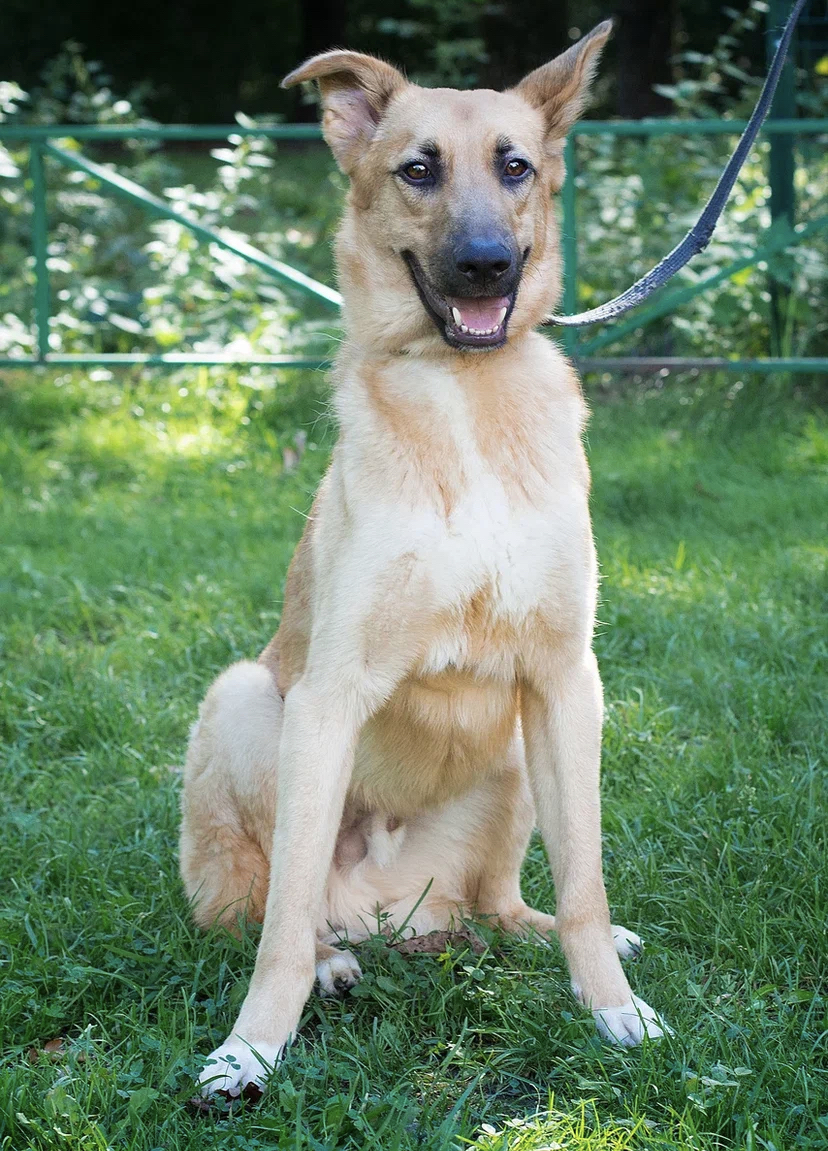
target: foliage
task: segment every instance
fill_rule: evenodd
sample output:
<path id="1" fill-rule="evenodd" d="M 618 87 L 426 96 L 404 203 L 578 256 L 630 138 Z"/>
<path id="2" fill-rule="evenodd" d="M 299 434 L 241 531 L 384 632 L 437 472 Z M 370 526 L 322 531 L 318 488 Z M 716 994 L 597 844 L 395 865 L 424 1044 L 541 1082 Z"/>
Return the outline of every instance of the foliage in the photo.
<path id="1" fill-rule="evenodd" d="M 673 101 L 677 112 L 696 117 L 714 117 L 723 111 L 734 117 L 749 115 L 764 78 L 762 65 L 741 50 L 743 37 L 761 31 L 767 16 L 768 4 L 763 0 L 751 0 L 743 11 L 726 10 L 731 17 L 731 23 L 708 53 L 685 49 L 676 59 L 682 67 L 683 76 L 676 84 L 659 86 L 657 90 Z"/>
<path id="2" fill-rule="evenodd" d="M 412 80 L 422 84 L 438 86 L 473 87 L 481 83 L 480 69 L 488 60 L 482 22 L 491 12 L 490 0 L 407 0 L 407 12 L 403 17 L 383 16 L 376 23 L 377 32 L 398 40 L 400 49 L 393 56 L 401 59 L 410 58 L 418 63 L 408 70 Z"/>
<path id="3" fill-rule="evenodd" d="M 579 143 L 580 307 L 593 306 L 647 271 L 691 228 L 733 149 L 734 137 L 676 136 L 640 140 L 591 137 Z M 751 358 L 769 354 L 771 279 L 784 286 L 781 342 L 772 351 L 782 355 L 824 355 L 828 344 L 825 301 L 828 296 L 828 233 L 739 271 L 669 317 L 637 330 L 621 342 L 606 343 L 601 353 L 708 355 Z M 727 9 L 733 21 L 708 54 L 686 51 L 679 57 L 685 75 L 675 84 L 657 89 L 673 100 L 678 115 L 692 119 L 746 118 L 753 107 L 764 77 L 763 68 L 752 63 L 743 41 L 762 26 L 768 6 L 761 0 L 753 0 L 742 13 Z M 770 146 L 766 138 L 755 147 L 708 248 L 667 290 L 714 275 L 734 260 L 750 255 L 771 223 L 767 176 Z M 808 222 L 828 213 L 828 164 L 822 139 L 804 135 L 797 140 L 797 221 Z M 825 115 L 828 87 L 815 71 L 813 76 L 800 75 L 797 92 L 807 115 Z"/>
<path id="4" fill-rule="evenodd" d="M 38 124 L 95 123 L 115 124 L 136 122 L 140 117 L 149 89 L 147 85 L 134 88 L 126 98 L 114 96 L 112 88 L 112 78 L 104 72 L 102 64 L 98 61 L 86 59 L 82 47 L 78 42 L 71 40 L 65 43 L 60 53 L 46 64 L 43 70 L 41 83 L 33 89 L 27 121 Z"/>
<path id="5" fill-rule="evenodd" d="M 272 354 L 298 349 L 326 355 L 337 326 L 321 305 L 309 302 L 222 249 L 197 242 L 187 229 L 171 221 L 150 221 L 142 210 L 118 200 L 89 177 L 49 164 L 50 266 L 54 313 L 49 343 L 54 351 L 184 351 Z M 177 211 L 193 214 L 330 283 L 332 277 L 330 243 L 344 188 L 326 153 L 315 147 L 277 150 L 265 140 L 234 136 L 210 156 L 154 151 L 135 141 L 117 158 L 135 180 L 162 195 Z M 615 294 L 654 265 L 694 222 L 733 146 L 730 136 L 632 138 L 588 137 L 578 141 L 579 307 L 588 307 Z M 769 354 L 770 275 L 791 288 L 784 298 L 782 354 L 825 355 L 828 348 L 828 241 L 821 234 L 806 245 L 738 272 L 675 313 L 609 345 L 610 352 L 756 357 Z M 23 355 L 32 351 L 33 267 L 29 254 L 31 214 L 24 148 L 0 149 L 0 267 L 0 355 Z M 51 84 L 24 115 L 37 121 L 91 119 L 104 123 L 137 121 L 141 108 L 139 95 L 124 99 L 113 94 L 100 68 L 85 63 L 72 45 L 50 71 Z M 673 283 L 691 284 L 749 253 L 770 221 L 766 174 L 768 143 L 757 144 L 709 248 Z M 752 81 L 726 59 L 737 58 L 735 33 L 709 57 L 700 81 L 685 80 L 671 92 L 685 114 L 708 114 L 709 100 L 722 98 L 725 73 L 751 97 Z M 802 140 L 797 176 L 798 218 L 808 221 L 826 213 L 828 158 L 816 141 Z M 6 83 L 0 92 L 0 115 L 12 123 L 24 114 L 25 94 Z M 433 56 L 423 61 L 431 79 L 438 79 L 439 61 Z M 445 10 L 445 20 L 459 19 L 467 0 Z M 251 368 L 247 377 L 258 387 L 263 373 Z M 732 113 L 744 107 L 741 94 Z"/>
<path id="6" fill-rule="evenodd" d="M 691 228 L 731 153 L 736 139 L 726 136 L 676 136 L 640 140 L 591 137 L 579 143 L 580 306 L 593 306 L 650 269 Z M 825 355 L 828 344 L 828 230 L 811 241 L 743 269 L 670 317 L 635 331 L 620 347 L 613 341 L 601 353 L 660 354 L 753 358 L 769 355 L 770 278 L 784 285 L 781 345 L 773 353 L 784 355 Z M 761 0 L 753 0 L 743 12 L 729 11 L 733 19 L 710 53 L 684 52 L 680 58 L 686 75 L 675 84 L 657 89 L 674 101 L 678 115 L 689 119 L 746 118 L 752 109 L 764 78 L 763 68 L 752 68 L 742 42 L 763 23 L 768 6 Z M 771 224 L 768 178 L 769 144 L 765 137 L 756 145 L 706 252 L 696 258 L 676 283 L 694 284 L 753 251 Z M 797 220 L 806 222 L 828 214 L 828 159 L 820 136 L 799 137 L 796 175 Z M 802 76 L 798 90 L 810 115 L 824 115 L 828 85 Z"/>
<path id="7" fill-rule="evenodd" d="M 53 351 L 159 352 L 189 348 L 206 353 L 228 350 L 239 355 L 279 353 L 307 343 L 326 313 L 288 295 L 276 281 L 217 246 L 200 244 L 184 226 L 165 220 L 150 222 L 144 210 L 123 202 L 89 176 L 48 163 L 50 240 L 48 262 L 54 303 L 49 345 Z M 267 140 L 234 136 L 210 154 L 217 163 L 184 156 L 177 163 L 135 141 L 119 159 L 134 180 L 167 199 L 171 207 L 314 273 L 329 272 L 326 246 L 340 192 L 330 168 L 321 173 L 314 157 L 290 155 L 282 159 L 282 174 L 274 179 L 274 147 Z M 31 197 L 25 174 L 27 159 L 25 148 L 0 148 L 0 229 L 0 263 L 8 272 L 0 286 L 0 355 L 30 354 L 35 337 L 29 320 L 33 297 L 33 267 L 30 253 Z M 114 97 L 99 69 L 83 62 L 72 45 L 49 72 L 51 84 L 25 118 L 38 122 L 139 123 L 134 101 Z M 3 117 L 12 124 L 21 117 L 26 98 L 18 88 L 4 86 Z M 199 190 L 184 172 L 190 171 L 207 190 Z M 74 87 L 65 82 L 67 74 L 83 81 Z M 302 323 L 298 304 L 311 319 Z"/>
<path id="8" fill-rule="evenodd" d="M 619 395 L 596 390 L 590 434 L 596 531 L 603 575 L 598 651 L 606 686 L 604 803 L 606 872 L 614 917 L 644 935 L 648 947 L 629 972 L 635 989 L 667 1014 L 676 1037 L 633 1052 L 600 1046 L 590 1017 L 573 1002 L 558 949 L 497 939 L 484 955 L 402 956 L 373 941 L 359 949 L 366 980 L 344 1003 L 310 999 L 301 1036 L 262 1105 L 204 1116 L 186 1111 L 194 1071 L 230 1025 L 252 965 L 256 940 L 194 931 L 175 868 L 179 763 L 198 701 L 217 669 L 258 650 L 278 623 L 283 575 L 328 452 L 321 376 L 286 377 L 269 393 L 253 393 L 237 376 L 192 369 L 170 376 L 4 372 L 0 386 L 0 782 L 5 803 L 0 848 L 5 903 L 0 913 L 0 1145 L 36 1151 L 332 1149 L 529 1151 L 818 1150 L 828 1131 L 825 862 L 825 510 L 828 428 L 815 403 L 770 380 L 697 378 Z M 550 910 L 554 900 L 543 852 L 535 842 L 524 870 L 524 889 L 531 902 Z M 294 471 L 283 466 L 299 425 L 309 441 Z"/>
<path id="9" fill-rule="evenodd" d="M 611 297 L 653 267 L 695 223 L 735 144 L 732 137 L 665 136 L 646 139 L 598 137 L 581 138 L 577 145 L 578 178 L 579 307 L 590 307 Z M 770 355 L 770 275 L 791 287 L 785 303 L 785 341 L 775 354 L 824 356 L 828 347 L 828 229 L 810 241 L 746 267 L 660 320 L 607 344 L 601 354 L 636 354 L 752 358 Z M 767 178 L 768 143 L 760 141 L 748 161 L 709 245 L 663 292 L 713 276 L 737 259 L 750 256 L 771 224 Z M 828 156 L 815 150 L 797 172 L 798 219 L 806 222 L 828 214 Z M 585 341 L 598 332 L 589 328 L 581 338 Z M 613 336 L 613 329 L 605 329 L 600 336 Z"/>
<path id="10" fill-rule="evenodd" d="M 675 84 L 658 86 L 658 91 L 672 100 L 678 113 L 699 117 L 715 116 L 721 114 L 747 117 L 754 106 L 764 79 L 764 61 L 758 61 L 746 50 L 745 41 L 749 38 L 755 39 L 765 26 L 769 6 L 766 0 L 750 0 L 743 12 L 727 8 L 723 11 L 732 18 L 730 26 L 723 31 L 710 51 L 706 53 L 690 50 L 680 53 L 676 61 L 682 68 L 683 75 Z M 828 109 L 828 87 L 820 60 L 805 59 L 804 66 L 797 68 L 795 92 L 797 102 L 805 115 L 816 117 L 825 116 Z"/>

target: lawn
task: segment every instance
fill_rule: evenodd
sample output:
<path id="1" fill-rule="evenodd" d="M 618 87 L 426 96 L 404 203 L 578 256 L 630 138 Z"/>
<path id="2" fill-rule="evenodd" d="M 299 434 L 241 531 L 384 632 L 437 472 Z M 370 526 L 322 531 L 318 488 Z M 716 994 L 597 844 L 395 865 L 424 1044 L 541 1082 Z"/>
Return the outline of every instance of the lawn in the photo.
<path id="1" fill-rule="evenodd" d="M 603 594 L 597 643 L 607 697 L 604 774 L 606 874 L 614 920 L 642 933 L 647 949 L 630 970 L 634 990 L 666 1014 L 675 1036 L 630 1052 L 600 1046 L 590 1017 L 573 1002 L 559 950 L 510 940 L 476 955 L 403 956 L 374 941 L 359 948 L 366 979 L 345 1003 L 310 999 L 302 1033 L 262 1104 L 200 1116 L 186 1107 L 199 1061 L 225 1036 L 244 993 L 256 941 L 194 931 L 176 872 L 178 768 L 198 700 L 217 669 L 260 648 L 278 624 L 284 573 L 331 443 L 322 376 L 285 377 L 274 391 L 230 375 L 194 370 L 155 377 L 7 374 L 0 382 L 0 722 L 2 789 L 0 948 L 0 1148 L 149 1151 L 214 1148 L 544 1149 L 741 1148 L 771 1151 L 828 1146 L 828 973 L 824 711 L 826 680 L 826 476 L 828 429 L 815 389 L 772 379 L 667 381 L 662 389 L 592 382 L 589 439 Z M 525 867 L 525 890 L 532 903 L 552 910 L 554 898 L 542 848 L 535 842 Z"/>

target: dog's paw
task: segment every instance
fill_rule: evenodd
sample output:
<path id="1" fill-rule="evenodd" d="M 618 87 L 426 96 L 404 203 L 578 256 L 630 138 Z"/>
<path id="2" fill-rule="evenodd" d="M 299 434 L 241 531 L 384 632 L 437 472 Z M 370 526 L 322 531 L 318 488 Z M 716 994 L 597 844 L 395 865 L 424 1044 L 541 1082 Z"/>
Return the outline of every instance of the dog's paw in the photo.
<path id="1" fill-rule="evenodd" d="M 672 1034 L 671 1030 L 655 1010 L 634 994 L 628 1002 L 617 1007 L 592 1009 L 598 1031 L 602 1038 L 611 1043 L 627 1047 L 638 1046 L 643 1040 L 645 1035 L 651 1039 L 660 1039 L 665 1033 Z"/>
<path id="2" fill-rule="evenodd" d="M 248 1043 L 236 1036 L 231 1035 L 225 1043 L 210 1054 L 198 1079 L 199 1092 L 204 1097 L 221 1093 L 231 1098 L 237 1098 L 244 1093 L 247 1097 L 263 1091 L 270 1076 L 283 1055 L 284 1049 L 274 1044 L 260 1042 Z"/>
<path id="3" fill-rule="evenodd" d="M 611 929 L 615 950 L 621 959 L 636 958 L 643 950 L 643 941 L 637 934 L 619 925 L 612 925 Z"/>
<path id="4" fill-rule="evenodd" d="M 343 997 L 362 977 L 361 969 L 355 957 L 348 951 L 338 951 L 333 955 L 316 963 L 316 975 L 322 995 L 328 997 Z"/>

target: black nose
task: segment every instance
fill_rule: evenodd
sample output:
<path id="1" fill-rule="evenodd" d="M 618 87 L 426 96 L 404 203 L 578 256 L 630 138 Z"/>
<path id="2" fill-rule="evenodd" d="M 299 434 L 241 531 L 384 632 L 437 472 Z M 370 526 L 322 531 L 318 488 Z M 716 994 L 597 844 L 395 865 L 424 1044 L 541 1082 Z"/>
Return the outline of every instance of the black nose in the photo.
<path id="1" fill-rule="evenodd" d="M 500 237 L 476 236 L 465 240 L 456 250 L 456 269 L 473 285 L 483 285 L 495 281 L 511 269 L 513 260 L 510 248 Z"/>

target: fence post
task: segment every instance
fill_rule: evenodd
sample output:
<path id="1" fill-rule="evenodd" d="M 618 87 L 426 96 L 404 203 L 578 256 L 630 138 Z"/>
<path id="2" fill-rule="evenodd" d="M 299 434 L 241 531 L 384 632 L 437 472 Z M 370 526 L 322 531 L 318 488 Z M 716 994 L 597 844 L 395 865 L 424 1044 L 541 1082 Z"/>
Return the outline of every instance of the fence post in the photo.
<path id="1" fill-rule="evenodd" d="M 49 350 L 49 321 L 50 299 L 47 262 L 48 234 L 45 175 L 44 166 L 44 156 L 42 143 L 32 140 L 30 147 L 30 170 L 33 192 L 33 241 L 35 276 L 35 317 L 37 332 L 37 356 L 40 363 L 44 362 Z"/>
<path id="2" fill-rule="evenodd" d="M 562 243 L 564 290 L 563 294 L 564 314 L 573 314 L 577 312 L 577 226 L 575 174 L 576 159 L 575 136 L 571 131 L 566 138 L 564 150 L 565 176 L 561 194 L 562 208 Z M 563 333 L 564 345 L 568 354 L 574 356 L 577 349 L 577 328 L 565 327 Z"/>
<path id="3" fill-rule="evenodd" d="M 795 189 L 794 185 L 795 163 L 793 133 L 770 133 L 769 179 L 770 189 L 770 207 L 772 223 L 786 219 L 788 228 L 793 228 L 795 220 Z M 796 31 L 794 35 L 769 114 L 769 118 L 795 119 L 796 115 L 795 74 Z M 778 278 L 771 274 L 769 284 L 771 303 L 771 332 L 774 354 L 781 354 L 786 324 L 787 307 L 790 293 L 786 277 Z M 789 0 L 770 0 L 767 18 L 766 37 L 766 55 L 769 64 L 772 59 L 789 13 Z M 790 257 L 780 256 L 779 261 L 786 267 L 791 267 Z"/>

